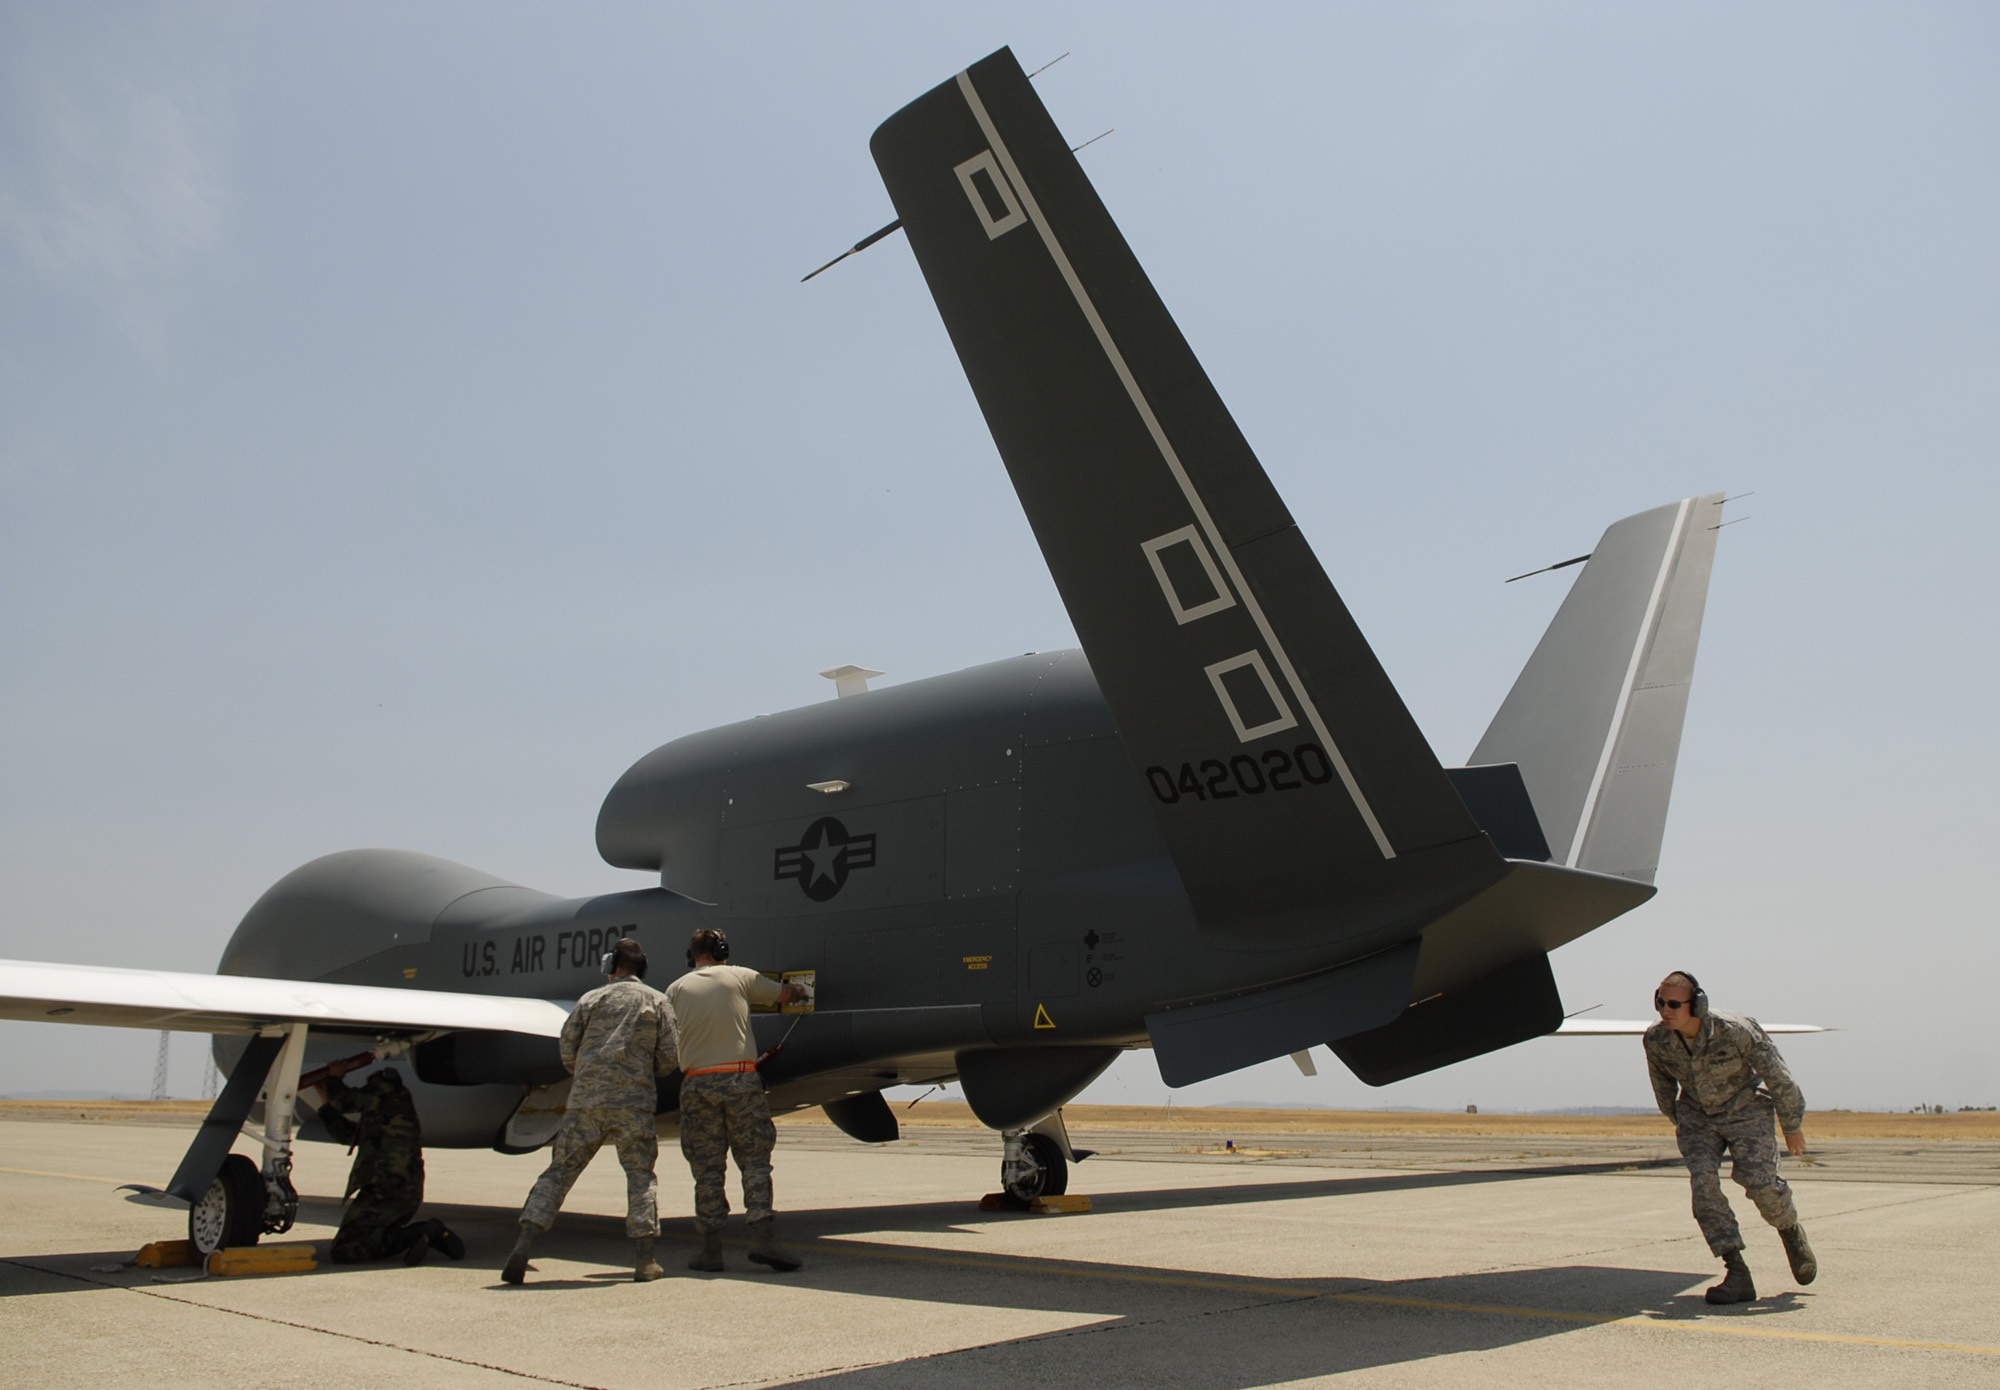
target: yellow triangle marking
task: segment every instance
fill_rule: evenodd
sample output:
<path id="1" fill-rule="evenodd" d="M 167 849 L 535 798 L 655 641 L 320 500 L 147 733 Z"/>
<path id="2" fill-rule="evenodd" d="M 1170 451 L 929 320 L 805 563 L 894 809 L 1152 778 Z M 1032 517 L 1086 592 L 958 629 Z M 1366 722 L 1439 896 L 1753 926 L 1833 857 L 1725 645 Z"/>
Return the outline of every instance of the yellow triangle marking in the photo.
<path id="1" fill-rule="evenodd" d="M 1056 1025 L 1048 1014 L 1045 1005 L 1038 1003 L 1033 1025 L 1035 1030 L 1055 1029 Z"/>

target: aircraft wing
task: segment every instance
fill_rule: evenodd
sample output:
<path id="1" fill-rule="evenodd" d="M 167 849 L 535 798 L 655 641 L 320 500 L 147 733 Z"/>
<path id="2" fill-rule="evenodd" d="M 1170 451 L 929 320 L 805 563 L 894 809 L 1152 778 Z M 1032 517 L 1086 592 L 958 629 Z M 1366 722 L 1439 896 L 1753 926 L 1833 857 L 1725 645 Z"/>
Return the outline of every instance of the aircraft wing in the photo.
<path id="1" fill-rule="evenodd" d="M 1628 1020 L 1573 1017 L 1564 1020 L 1551 1036 L 1589 1036 L 1642 1035 L 1656 1020 Z M 1783 1023 L 1759 1024 L 1766 1034 L 1800 1034 L 1832 1031 L 1820 1025 Z"/>
<path id="2" fill-rule="evenodd" d="M 570 1002 L 426 990 L 0 959 L 0 1018 L 218 1034 L 255 1034 L 283 1024 L 304 1022 L 318 1031 L 372 1035 L 387 1032 L 446 1030 L 484 1030 L 557 1037 L 570 1010 Z"/>

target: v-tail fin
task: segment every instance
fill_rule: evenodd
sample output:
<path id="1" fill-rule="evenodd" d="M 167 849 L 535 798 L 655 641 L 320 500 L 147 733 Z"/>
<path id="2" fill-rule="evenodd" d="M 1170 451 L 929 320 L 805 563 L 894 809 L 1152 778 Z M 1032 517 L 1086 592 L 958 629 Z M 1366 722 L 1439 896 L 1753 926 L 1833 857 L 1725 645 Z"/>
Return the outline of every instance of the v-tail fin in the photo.
<path id="1" fill-rule="evenodd" d="M 1132 760 L 1149 788 L 1173 857 L 1203 928 L 1233 932 L 1306 926 L 1341 936 L 1419 919 L 1490 884 L 1503 870 L 1236 425 L 1014 58 L 1003 49 L 905 108 L 877 130 L 870 148 Z"/>
<path id="2" fill-rule="evenodd" d="M 1628 517 L 1609 527 L 1471 757 L 1472 765 L 1517 764 L 1555 864 L 1652 883 L 1656 874 L 1724 499 L 1720 493 L 1687 499 Z"/>

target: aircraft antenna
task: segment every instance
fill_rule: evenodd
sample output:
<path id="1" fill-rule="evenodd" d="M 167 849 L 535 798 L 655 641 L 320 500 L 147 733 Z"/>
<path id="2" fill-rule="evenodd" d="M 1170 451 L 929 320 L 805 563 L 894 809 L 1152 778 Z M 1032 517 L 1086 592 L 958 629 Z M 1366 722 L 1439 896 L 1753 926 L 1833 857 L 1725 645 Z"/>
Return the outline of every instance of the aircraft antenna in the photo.
<path id="1" fill-rule="evenodd" d="M 1032 79 L 1069 56 L 1069 51 L 1064 52 L 1027 75 L 1028 79 Z"/>
<path id="2" fill-rule="evenodd" d="M 803 277 L 800 283 L 809 281 L 841 261 L 869 247 L 900 228 L 902 223 L 899 218 L 866 237 L 847 250 Z"/>
<path id="3" fill-rule="evenodd" d="M 1585 562 L 1592 558 L 1592 553 L 1580 556 L 1514 576 L 1503 582 L 1509 583 L 1538 574 L 1545 573 Z"/>

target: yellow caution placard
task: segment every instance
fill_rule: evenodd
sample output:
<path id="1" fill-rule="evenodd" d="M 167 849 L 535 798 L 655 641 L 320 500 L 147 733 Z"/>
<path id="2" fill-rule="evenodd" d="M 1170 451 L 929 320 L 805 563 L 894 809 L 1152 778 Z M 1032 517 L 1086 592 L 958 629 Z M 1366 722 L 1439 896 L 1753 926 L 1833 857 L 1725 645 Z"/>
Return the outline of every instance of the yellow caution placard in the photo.
<path id="1" fill-rule="evenodd" d="M 758 971 L 766 978 L 781 984 L 797 983 L 806 987 L 807 998 L 791 1004 L 751 1004 L 751 1012 L 758 1013 L 806 1014 L 814 1011 L 817 970 L 789 970 L 780 972 L 768 971 Z"/>
<path id="2" fill-rule="evenodd" d="M 814 1011 L 816 996 L 816 970 L 794 970 L 782 972 L 781 982 L 801 984 L 806 990 L 806 997 L 795 1003 L 781 1005 L 779 1012 L 786 1014 L 808 1014 Z"/>
<path id="3" fill-rule="evenodd" d="M 1034 1030 L 1051 1030 L 1058 1027 L 1047 1012 L 1045 1005 L 1038 1003 L 1033 1023 Z"/>

